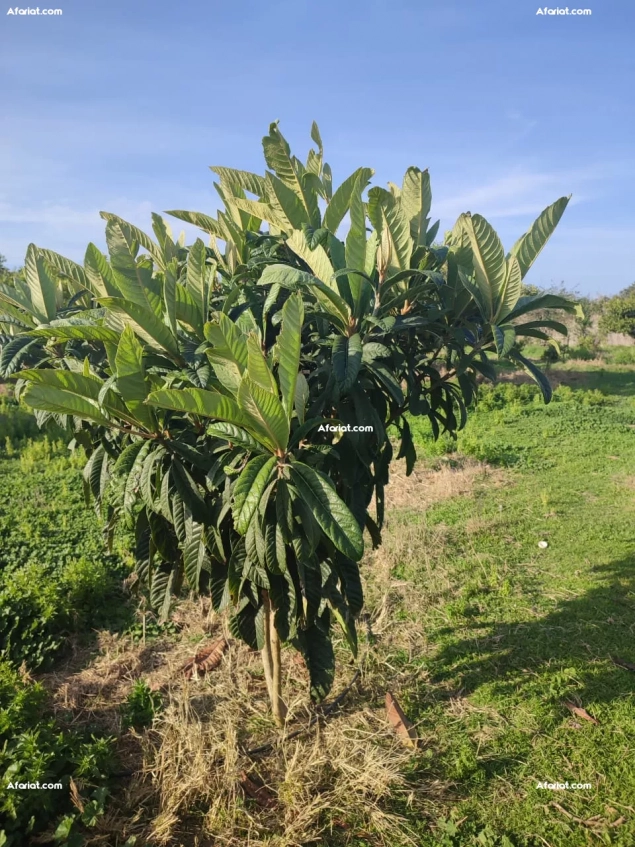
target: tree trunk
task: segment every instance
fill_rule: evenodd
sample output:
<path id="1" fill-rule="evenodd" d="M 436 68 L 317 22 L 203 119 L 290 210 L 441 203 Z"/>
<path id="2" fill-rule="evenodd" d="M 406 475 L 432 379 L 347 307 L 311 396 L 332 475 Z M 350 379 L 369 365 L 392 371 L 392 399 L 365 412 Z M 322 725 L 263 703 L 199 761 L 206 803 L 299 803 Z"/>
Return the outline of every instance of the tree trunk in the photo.
<path id="1" fill-rule="evenodd" d="M 274 717 L 278 726 L 283 727 L 287 712 L 287 708 L 282 696 L 281 646 L 279 637 L 275 627 L 275 610 L 271 604 L 268 592 L 263 591 L 263 598 L 265 615 L 264 624 L 264 645 L 261 652 L 268 691 Z"/>

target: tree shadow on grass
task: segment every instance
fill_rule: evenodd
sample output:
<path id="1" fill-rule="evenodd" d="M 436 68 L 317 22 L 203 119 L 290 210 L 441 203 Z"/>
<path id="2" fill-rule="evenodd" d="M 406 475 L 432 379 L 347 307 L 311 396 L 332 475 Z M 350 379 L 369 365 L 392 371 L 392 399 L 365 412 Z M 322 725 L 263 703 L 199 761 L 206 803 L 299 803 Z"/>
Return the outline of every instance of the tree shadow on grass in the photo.
<path id="1" fill-rule="evenodd" d="M 602 581 L 598 586 L 583 594 L 560 602 L 552 612 L 532 620 L 487 624 L 478 619 L 449 631 L 465 633 L 466 627 L 469 634 L 442 646 L 428 666 L 432 682 L 440 683 L 443 690 L 449 685 L 455 690 L 451 696 L 472 694 L 483 685 L 488 685 L 493 695 L 514 698 L 534 690 L 553 702 L 574 698 L 584 704 L 601 704 L 635 694 L 635 672 L 616 666 L 613 657 L 635 664 L 635 555 L 628 558 L 592 568 Z"/>

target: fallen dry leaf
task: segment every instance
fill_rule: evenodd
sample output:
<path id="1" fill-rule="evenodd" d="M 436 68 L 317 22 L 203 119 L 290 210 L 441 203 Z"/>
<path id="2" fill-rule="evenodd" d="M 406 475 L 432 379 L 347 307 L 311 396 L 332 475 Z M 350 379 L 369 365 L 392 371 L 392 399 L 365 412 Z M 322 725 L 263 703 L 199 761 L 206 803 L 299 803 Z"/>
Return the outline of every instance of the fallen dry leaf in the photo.
<path id="1" fill-rule="evenodd" d="M 246 795 L 253 799 L 260 807 L 268 809 L 275 808 L 276 802 L 274 795 L 263 785 L 259 785 L 252 780 L 244 770 L 240 775 L 240 785 Z"/>
<path id="2" fill-rule="evenodd" d="M 630 671 L 635 672 L 635 664 L 619 658 L 619 657 L 612 656 L 611 659 L 613 663 L 617 666 Z"/>
<path id="3" fill-rule="evenodd" d="M 564 701 L 563 704 L 575 715 L 596 725 L 599 725 L 599 721 L 589 714 L 586 709 L 577 706 L 573 703 L 569 701 Z"/>
<path id="4" fill-rule="evenodd" d="M 391 692 L 387 692 L 385 702 L 387 718 L 393 726 L 401 740 L 406 744 L 410 746 L 417 747 L 420 740 L 412 724 L 406 716 L 401 707 Z"/>
<path id="5" fill-rule="evenodd" d="M 189 660 L 181 669 L 188 680 L 195 676 L 202 675 L 216 668 L 220 663 L 224 653 L 228 646 L 228 643 L 224 637 L 215 641 L 209 646 L 198 651 L 193 659 Z"/>

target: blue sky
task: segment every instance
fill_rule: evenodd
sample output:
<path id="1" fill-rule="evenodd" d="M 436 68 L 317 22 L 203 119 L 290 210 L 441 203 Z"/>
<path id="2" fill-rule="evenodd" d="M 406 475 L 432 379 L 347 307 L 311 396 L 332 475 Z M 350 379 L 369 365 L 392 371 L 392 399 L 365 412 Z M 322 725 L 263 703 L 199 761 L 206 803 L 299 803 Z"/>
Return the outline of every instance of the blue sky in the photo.
<path id="1" fill-rule="evenodd" d="M 263 171 L 260 138 L 276 118 L 297 155 L 306 156 L 311 120 L 318 120 L 336 183 L 361 164 L 376 168 L 375 184 L 398 181 L 410 163 L 431 169 L 434 211 L 446 230 L 462 210 L 482 213 L 494 224 L 508 248 L 542 208 L 563 194 L 574 194 L 559 228 L 526 280 L 543 286 L 563 282 L 585 294 L 614 293 L 635 280 L 635 6 L 631 0 L 573 0 L 575 6 L 591 8 L 592 16 L 537 16 L 538 0 L 466 0 L 434 3 L 427 0 L 252 1 L 76 0 L 35 0 L 63 9 L 62 17 L 0 15 L 0 82 L 3 130 L 0 134 L 0 250 L 13 266 L 21 263 L 29 241 L 80 260 L 89 241 L 104 244 L 99 209 L 111 210 L 149 230 L 150 212 L 174 208 L 211 212 L 217 208 L 209 164 Z"/>

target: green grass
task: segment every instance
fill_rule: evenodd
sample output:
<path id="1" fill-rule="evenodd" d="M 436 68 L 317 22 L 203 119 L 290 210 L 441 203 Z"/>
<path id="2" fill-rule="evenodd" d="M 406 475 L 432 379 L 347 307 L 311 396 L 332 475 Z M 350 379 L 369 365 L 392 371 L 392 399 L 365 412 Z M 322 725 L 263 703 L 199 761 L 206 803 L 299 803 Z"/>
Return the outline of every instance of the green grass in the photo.
<path id="1" fill-rule="evenodd" d="M 75 726 L 72 713 L 54 714 L 46 690 L 23 671 L 48 668 L 79 642 L 89 642 L 96 627 L 124 627 L 132 618 L 122 590 L 123 577 L 130 571 L 120 550 L 107 554 L 97 516 L 83 502 L 81 478 L 82 456 L 70 453 L 59 429 L 48 437 L 39 432 L 32 418 L 5 397 L 0 397 L 0 844 L 18 847 L 43 830 L 57 830 L 56 843 L 71 845 L 83 844 L 80 832 L 93 826 L 104 810 L 114 758 L 111 742 L 100 730 L 84 723 Z M 63 790 L 9 789 L 9 783 L 62 782 Z M 72 778 L 87 802 L 80 813 L 72 803 L 69 790 Z"/>
<path id="2" fill-rule="evenodd" d="M 413 770 L 413 780 L 421 786 L 435 778 L 450 784 L 449 797 L 436 803 L 437 816 L 463 822 L 433 834 L 421 825 L 421 844 L 575 847 L 588 844 L 635 845 L 635 674 L 614 665 L 611 655 L 635 663 L 635 371 L 617 367 L 610 370 L 591 366 L 566 374 L 576 388 L 559 387 L 550 406 L 543 406 L 532 386 L 500 386 L 486 391 L 479 408 L 456 443 L 433 443 L 419 421 L 412 422 L 421 452 L 432 456 L 457 451 L 503 467 L 504 484 L 434 505 L 424 514 L 414 508 L 391 513 L 390 534 L 414 533 L 419 546 L 393 568 L 394 576 L 411 581 L 424 600 L 411 619 L 427 636 L 431 649 L 403 670 L 420 673 L 419 682 L 408 687 L 403 695 L 408 714 L 430 745 Z M 536 788 L 540 782 L 592 783 L 591 790 L 550 791 Z M 600 725 L 573 716 L 562 703 L 567 700 L 587 709 Z M 424 554 L 440 532 L 446 543 L 434 557 Z"/>
<path id="3" fill-rule="evenodd" d="M 16 667 L 23 661 L 31 669 L 45 666 L 63 651 L 70 636 L 87 635 L 100 626 L 123 626 L 131 617 L 122 594 L 122 582 L 128 571 L 121 553 L 107 554 L 98 518 L 84 502 L 81 481 L 82 456 L 70 454 L 64 442 L 41 437 L 18 440 L 17 448 L 10 441 L 0 457 L 0 657 L 10 660 Z M 0 422 L 6 428 L 7 411 Z"/>

